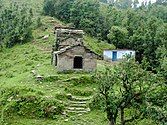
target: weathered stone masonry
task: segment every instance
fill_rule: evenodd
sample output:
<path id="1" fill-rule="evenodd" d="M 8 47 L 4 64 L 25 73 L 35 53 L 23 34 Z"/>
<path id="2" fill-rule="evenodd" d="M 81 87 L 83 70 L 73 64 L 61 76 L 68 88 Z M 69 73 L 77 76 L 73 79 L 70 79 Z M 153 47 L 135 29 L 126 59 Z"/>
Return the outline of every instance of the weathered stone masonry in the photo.
<path id="1" fill-rule="evenodd" d="M 96 61 L 98 57 L 98 55 L 93 52 L 89 49 L 83 45 L 83 36 L 84 34 L 82 30 L 61 29 L 59 29 L 61 28 L 57 29 L 56 30 L 56 40 L 55 45 L 53 51 L 53 63 L 56 67 L 57 66 L 58 71 L 75 70 L 81 70 L 88 71 L 92 71 L 96 69 L 97 62 Z"/>

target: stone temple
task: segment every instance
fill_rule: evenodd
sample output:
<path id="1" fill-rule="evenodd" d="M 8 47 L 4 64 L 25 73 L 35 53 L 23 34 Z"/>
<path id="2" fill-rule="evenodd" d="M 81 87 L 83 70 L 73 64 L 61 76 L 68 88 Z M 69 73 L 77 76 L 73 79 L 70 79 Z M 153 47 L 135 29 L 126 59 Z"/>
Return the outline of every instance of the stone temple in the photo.
<path id="1" fill-rule="evenodd" d="M 95 53 L 89 49 L 85 46 L 84 47 L 83 37 L 84 33 L 83 30 L 77 30 L 65 28 L 55 28 L 56 40 L 55 44 L 53 48 L 52 57 L 52 64 L 57 67 L 57 70 L 60 71 L 76 70 L 79 71 L 93 71 L 96 69 L 97 63 L 97 59 L 99 56 Z"/>

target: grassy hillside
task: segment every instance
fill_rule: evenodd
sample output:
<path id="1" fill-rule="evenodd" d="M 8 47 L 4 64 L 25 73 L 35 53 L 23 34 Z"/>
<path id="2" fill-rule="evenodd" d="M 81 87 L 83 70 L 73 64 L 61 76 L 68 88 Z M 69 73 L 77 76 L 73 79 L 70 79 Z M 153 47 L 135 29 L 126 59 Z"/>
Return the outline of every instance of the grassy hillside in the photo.
<path id="1" fill-rule="evenodd" d="M 53 28 L 55 24 L 61 23 L 60 21 L 51 17 L 42 16 L 39 15 L 42 11 L 42 4 L 43 0 L 37 0 L 39 1 L 31 0 L 28 1 L 24 0 L 13 0 L 20 3 L 27 3 L 29 7 L 32 7 L 36 15 L 41 17 L 42 21 L 42 26 L 39 28 L 33 30 L 33 35 L 34 39 L 26 44 L 21 45 L 17 45 L 10 49 L 4 49 L 3 52 L 0 52 L 0 99 L 0 121 L 2 124 L 9 125 L 59 125 L 107 125 L 108 123 L 106 115 L 103 111 L 99 110 L 93 110 L 87 114 L 81 115 L 68 114 L 64 115 L 62 112 L 69 100 L 67 96 L 70 92 L 73 96 L 82 97 L 90 97 L 94 95 L 97 90 L 97 86 L 94 82 L 92 78 L 93 73 L 68 73 L 64 74 L 62 73 L 58 73 L 55 67 L 51 65 L 51 54 L 52 46 L 54 43 L 54 39 Z M 114 49 L 114 46 L 98 40 L 89 36 L 85 36 L 85 45 L 87 46 L 97 53 L 102 54 L 103 49 Z M 98 61 L 98 69 L 102 69 L 105 62 Z M 144 121 L 138 124 L 142 125 L 151 125 L 153 123 Z M 49 35 L 49 39 L 43 39 L 44 35 Z M 42 76 L 42 80 L 38 80 L 35 76 Z M 7 6 L 9 2 L 8 0 L 4 0 Z"/>
<path id="2" fill-rule="evenodd" d="M 84 119 L 91 124 L 96 124 L 97 122 L 101 123 L 101 120 L 104 120 L 105 115 L 100 115 L 99 121 L 95 120 L 96 114 L 102 111 L 95 111 L 82 117 L 69 117 L 57 116 L 57 120 L 33 119 L 39 117 L 33 116 L 27 116 L 27 114 L 23 117 L 18 117 L 18 113 L 16 112 L 17 116 L 10 119 L 6 116 L 8 112 L 11 114 L 12 112 L 8 111 L 12 109 L 12 106 L 6 106 L 10 103 L 9 99 L 12 98 L 10 102 L 14 102 L 17 95 L 17 99 L 22 99 L 20 98 L 29 99 L 32 95 L 35 99 L 37 97 L 41 97 L 46 103 L 50 103 L 50 99 L 53 100 L 60 100 L 64 103 L 66 102 L 65 99 L 58 98 L 69 93 L 73 93 L 73 95 L 80 96 L 85 94 L 89 96 L 93 94 L 95 89 L 97 85 L 89 83 L 85 84 L 81 83 L 80 84 L 72 83 L 73 79 L 79 79 L 83 77 L 86 78 L 90 78 L 91 74 L 82 73 L 78 74 L 78 73 L 61 74 L 57 73 L 57 70 L 51 64 L 51 49 L 54 42 L 53 25 L 53 18 L 47 17 L 43 17 L 43 26 L 33 31 L 34 40 L 33 41 L 23 45 L 17 45 L 10 49 L 6 49 L 2 52 L 0 52 L 1 61 L 0 62 L 0 85 L 1 95 L 0 102 L 4 104 L 0 106 L 1 114 L 1 119 L 4 123 L 8 123 L 16 125 L 25 124 L 27 125 L 32 124 L 58 124 L 60 123 L 66 125 L 81 123 L 85 124 Z M 39 75 L 43 76 L 43 81 L 38 81 L 32 73 L 34 71 Z M 33 106 L 21 108 L 20 109 L 21 114 L 24 114 L 26 108 L 27 109 L 32 110 Z M 46 40 L 43 39 L 43 36 L 48 34 L 51 36 Z M 68 118 L 70 122 L 66 122 L 63 120 Z M 58 22 L 55 19 L 54 22 Z M 32 112 L 29 113 L 32 115 Z M 52 19 L 52 23 L 50 22 Z M 38 104 L 37 109 L 39 105 Z"/>
<path id="3" fill-rule="evenodd" d="M 79 124 L 102 125 L 108 122 L 107 121 L 105 115 L 102 111 L 93 111 L 87 114 L 81 116 L 69 115 L 67 116 L 61 115 L 61 110 L 64 110 L 64 107 L 68 101 L 66 95 L 70 93 L 74 96 L 84 97 L 87 96 L 91 96 L 95 93 L 97 89 L 97 85 L 91 82 L 91 78 L 92 74 L 82 73 L 67 73 L 69 74 L 58 73 L 55 67 L 51 65 L 51 52 L 55 37 L 53 33 L 53 28 L 55 24 L 61 23 L 60 21 L 51 17 L 44 16 L 40 16 L 42 24 L 42 26 L 38 28 L 33 30 L 33 40 L 25 44 L 21 45 L 17 45 L 12 48 L 8 49 L 4 49 L 0 54 L 1 59 L 0 64 L 0 120 L 2 124 L 23 125 L 28 125 L 32 124 L 36 125 L 40 124 L 45 125 L 45 124 L 70 125 Z M 107 46 L 111 48 L 113 46 L 97 40 L 91 37 L 85 36 L 85 45 L 87 46 L 97 53 L 102 54 L 103 47 L 106 48 Z M 28 7 L 32 5 L 33 9 L 38 17 L 41 10 L 42 1 L 28 1 Z M 53 115 L 53 112 L 49 112 L 45 111 L 51 106 L 58 106 L 55 111 L 57 112 Z M 100 68 L 103 67 L 103 62 L 99 61 L 98 67 Z M 41 75 L 43 80 L 40 81 L 35 77 Z M 43 39 L 44 35 L 49 35 L 49 39 Z M 35 5 L 39 6 L 39 12 L 35 12 L 38 8 L 35 8 Z M 34 76 L 33 72 L 36 72 L 36 75 Z M 6 6 L 10 3 L 6 2 Z M 20 0 L 14 0 L 18 2 Z M 21 3 L 25 3 L 22 0 Z M 49 120 L 48 117 L 52 117 Z M 95 119 L 98 117 L 98 120 Z"/>

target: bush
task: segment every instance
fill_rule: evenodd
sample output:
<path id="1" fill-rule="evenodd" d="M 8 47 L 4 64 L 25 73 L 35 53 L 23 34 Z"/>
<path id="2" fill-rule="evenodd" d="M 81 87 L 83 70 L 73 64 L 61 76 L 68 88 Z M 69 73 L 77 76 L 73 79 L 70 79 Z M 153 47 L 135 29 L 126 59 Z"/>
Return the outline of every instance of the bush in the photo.
<path id="1" fill-rule="evenodd" d="M 94 95 L 94 97 L 92 99 L 90 104 L 89 105 L 92 110 L 99 109 L 100 110 L 104 110 L 105 101 L 103 97 L 99 94 L 98 94 Z"/>
<path id="2" fill-rule="evenodd" d="M 1 116 L 1 120 L 5 118 L 3 117 L 10 117 L 8 116 L 18 115 L 23 116 L 29 118 L 50 118 L 55 119 L 57 116 L 58 115 L 62 113 L 64 109 L 64 104 L 54 98 L 48 98 L 44 97 L 42 92 L 30 88 L 22 87 L 14 87 L 12 88 L 5 88 L 1 89 L 0 94 L 1 95 L 0 102 L 1 107 L 0 108 L 2 108 Z"/>
<path id="3" fill-rule="evenodd" d="M 13 3 L 8 7 L 2 7 L 0 11 L 1 11 L 0 14 L 1 19 L 0 20 L 0 28 L 1 26 L 0 35 L 0 47 L 11 47 L 15 45 L 16 44 L 22 44 L 28 41 L 32 38 L 32 28 L 31 26 L 32 22 L 31 20 L 32 16 L 31 11 L 28 10 L 26 6 L 22 5 L 21 7 L 16 4 L 17 3 Z"/>
<path id="4" fill-rule="evenodd" d="M 102 14 L 101 16 L 100 8 L 100 4 L 99 1 L 93 0 L 88 0 L 84 1 L 78 0 L 45 0 L 43 10 L 45 15 L 56 17 L 61 20 L 67 23 L 71 23 L 74 24 L 75 28 L 82 29 L 84 29 L 86 33 L 87 33 L 93 36 L 99 37 L 103 37 L 102 33 L 104 29 L 102 27 L 104 23 L 104 19 Z"/>

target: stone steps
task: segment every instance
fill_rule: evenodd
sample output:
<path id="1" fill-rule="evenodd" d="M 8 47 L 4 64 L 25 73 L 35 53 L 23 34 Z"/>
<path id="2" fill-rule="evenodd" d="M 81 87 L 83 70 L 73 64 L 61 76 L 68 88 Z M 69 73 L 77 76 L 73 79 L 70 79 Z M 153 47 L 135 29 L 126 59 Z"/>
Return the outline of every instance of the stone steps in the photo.
<path id="1" fill-rule="evenodd" d="M 91 109 L 87 108 L 75 107 L 67 107 L 67 110 L 78 111 L 89 111 Z"/>
<path id="2" fill-rule="evenodd" d="M 70 103 L 69 106 L 72 107 L 87 107 L 86 103 Z"/>
<path id="3" fill-rule="evenodd" d="M 76 113 L 77 114 L 86 113 L 90 112 L 90 108 L 80 108 L 72 107 L 68 107 L 66 111 L 69 113 Z"/>
<path id="4" fill-rule="evenodd" d="M 72 96 L 72 99 L 70 100 L 77 101 L 88 101 L 92 98 L 90 97 L 80 97 Z"/>
<path id="5" fill-rule="evenodd" d="M 83 104 L 87 104 L 87 101 L 69 101 L 69 104 L 79 104 L 77 105 Z"/>
<path id="6" fill-rule="evenodd" d="M 87 104 L 90 100 L 92 97 L 87 97 L 73 96 L 71 94 L 71 97 L 68 102 L 66 108 L 66 112 L 68 113 L 77 114 L 81 114 L 82 116 L 82 114 L 90 112 L 90 109 Z"/>

